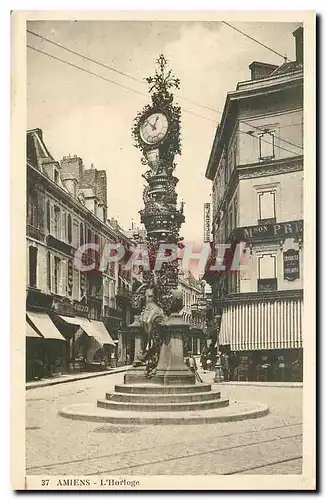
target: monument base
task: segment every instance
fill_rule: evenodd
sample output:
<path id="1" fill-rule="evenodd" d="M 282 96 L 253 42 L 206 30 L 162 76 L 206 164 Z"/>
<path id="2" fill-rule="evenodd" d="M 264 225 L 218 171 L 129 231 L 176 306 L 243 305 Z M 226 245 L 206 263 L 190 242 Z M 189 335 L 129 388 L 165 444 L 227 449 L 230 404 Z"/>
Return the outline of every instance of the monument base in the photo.
<path id="1" fill-rule="evenodd" d="M 148 379 L 145 376 L 145 366 L 141 365 L 137 366 L 133 366 L 124 376 L 124 383 L 127 384 L 135 384 L 148 383 Z"/>

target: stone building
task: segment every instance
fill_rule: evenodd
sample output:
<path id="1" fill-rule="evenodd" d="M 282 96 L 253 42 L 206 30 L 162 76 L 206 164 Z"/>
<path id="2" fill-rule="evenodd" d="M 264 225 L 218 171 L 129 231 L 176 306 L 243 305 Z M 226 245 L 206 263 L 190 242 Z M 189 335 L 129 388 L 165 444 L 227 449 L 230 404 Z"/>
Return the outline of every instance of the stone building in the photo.
<path id="1" fill-rule="evenodd" d="M 56 161 L 47 149 L 41 129 L 27 131 L 27 170 L 26 271 L 27 287 L 26 310 L 27 359 L 28 377 L 32 378 L 36 360 L 48 367 L 48 371 L 66 371 L 80 368 L 79 359 L 83 358 L 91 370 L 98 368 L 105 350 L 108 364 L 125 363 L 127 347 L 127 327 L 131 321 L 131 272 L 123 271 L 123 265 L 107 265 L 102 270 L 100 264 L 105 243 L 120 243 L 126 248 L 126 255 L 130 254 L 132 243 L 115 221 L 107 221 L 107 189 L 106 172 L 85 168 L 82 159 L 75 155 L 66 157 L 60 162 Z M 99 244 L 99 251 L 90 248 L 83 253 L 82 264 L 93 268 L 87 271 L 81 270 L 74 263 L 77 250 L 87 243 Z"/>
<path id="2" fill-rule="evenodd" d="M 206 343 L 205 333 L 206 321 L 206 300 L 203 285 L 204 283 L 194 277 L 190 271 L 186 272 L 182 271 L 179 275 L 178 284 L 182 292 L 184 305 L 181 313 L 185 321 L 190 324 L 190 327 L 188 339 L 188 349 L 198 356 L 201 352 L 202 348 Z"/>
<path id="3" fill-rule="evenodd" d="M 238 379 L 273 380 L 298 380 L 302 375 L 303 248 L 303 30 L 300 26 L 293 34 L 296 46 L 296 60 L 277 66 L 255 61 L 249 66 L 251 73 L 250 80 L 238 83 L 236 89 L 227 94 L 221 121 L 217 129 L 205 176 L 212 181 L 212 237 L 214 246 L 219 243 L 246 243 L 240 260 L 247 268 L 238 272 L 231 271 L 230 267 L 224 272 L 211 272 L 207 264 L 205 279 L 212 285 L 213 299 L 213 315 L 221 318 L 219 330 L 219 344 L 236 353 Z"/>

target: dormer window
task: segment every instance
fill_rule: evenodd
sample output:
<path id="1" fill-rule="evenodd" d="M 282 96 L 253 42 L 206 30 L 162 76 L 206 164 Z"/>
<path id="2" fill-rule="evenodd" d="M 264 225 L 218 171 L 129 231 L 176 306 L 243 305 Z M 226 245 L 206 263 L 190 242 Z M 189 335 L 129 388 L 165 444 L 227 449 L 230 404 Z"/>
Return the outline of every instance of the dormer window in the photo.
<path id="1" fill-rule="evenodd" d="M 54 182 L 58 184 L 59 184 L 60 176 L 59 177 L 59 172 L 55 167 L 54 172 Z"/>

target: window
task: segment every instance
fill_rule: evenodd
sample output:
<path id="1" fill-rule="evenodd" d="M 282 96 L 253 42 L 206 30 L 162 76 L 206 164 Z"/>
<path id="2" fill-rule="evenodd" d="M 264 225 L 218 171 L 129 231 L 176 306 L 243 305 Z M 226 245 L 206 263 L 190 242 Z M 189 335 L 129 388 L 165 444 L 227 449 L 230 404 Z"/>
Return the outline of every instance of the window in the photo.
<path id="1" fill-rule="evenodd" d="M 100 250 L 94 250 L 94 259 L 95 259 L 97 263 L 99 263 L 100 255 Z M 99 239 L 98 235 L 95 235 L 95 242 L 94 240 L 95 245 L 99 245 Z"/>
<path id="2" fill-rule="evenodd" d="M 55 256 L 54 259 L 54 271 L 53 275 L 54 277 L 53 288 L 53 292 L 56 294 L 60 293 L 59 292 L 60 273 L 60 262 L 61 262 L 59 257 Z"/>
<path id="3" fill-rule="evenodd" d="M 238 225 L 238 201 L 236 197 L 234 200 L 233 218 L 233 228 L 236 228 Z"/>
<path id="4" fill-rule="evenodd" d="M 259 134 L 259 156 L 260 160 L 264 160 L 274 158 L 275 156 L 275 132 L 266 129 L 262 132 L 264 133 Z"/>
<path id="5" fill-rule="evenodd" d="M 60 176 L 59 178 L 59 173 L 57 169 L 54 169 L 54 182 L 58 184 L 59 182 Z"/>
<path id="6" fill-rule="evenodd" d="M 36 288 L 37 286 L 37 256 L 38 250 L 35 246 L 30 246 L 29 249 L 29 285 Z"/>
<path id="7" fill-rule="evenodd" d="M 83 223 L 80 223 L 80 245 L 81 247 L 84 243 L 84 227 Z"/>
<path id="8" fill-rule="evenodd" d="M 48 291 L 51 292 L 51 256 L 50 252 L 48 252 L 47 257 L 47 279 Z"/>
<path id="9" fill-rule="evenodd" d="M 68 243 L 71 244 L 72 240 L 72 219 L 70 214 L 68 214 L 68 222 L 67 226 L 68 230 Z"/>
<path id="10" fill-rule="evenodd" d="M 34 189 L 30 189 L 28 195 L 28 222 L 31 226 L 36 227 L 38 227 L 38 197 L 37 193 Z"/>
<path id="11" fill-rule="evenodd" d="M 80 300 L 80 274 L 79 270 L 74 268 L 73 271 L 73 287 L 72 292 L 74 301 L 75 300 Z"/>
<path id="12" fill-rule="evenodd" d="M 267 254 L 262 256 L 258 257 L 258 291 L 264 291 L 277 290 L 276 265 L 276 256 Z"/>
<path id="13" fill-rule="evenodd" d="M 61 217 L 60 208 L 56 206 L 54 206 L 54 223 L 53 234 L 56 238 L 60 239 L 61 235 L 61 224 L 60 219 Z"/>
<path id="14" fill-rule="evenodd" d="M 258 206 L 259 213 L 258 220 L 258 224 L 275 223 L 276 221 L 275 191 L 266 191 L 258 193 L 258 202 L 259 208 Z"/>
<path id="15" fill-rule="evenodd" d="M 50 201 L 48 200 L 46 204 L 46 212 L 47 224 L 47 228 L 48 232 L 51 232 L 51 216 Z"/>
<path id="16" fill-rule="evenodd" d="M 66 235 L 67 221 L 67 215 L 65 211 L 63 211 L 62 214 L 61 234 L 61 239 L 64 241 L 66 241 L 67 233 Z"/>
<path id="17" fill-rule="evenodd" d="M 73 223 L 73 230 L 72 243 L 74 247 L 78 247 L 79 241 L 79 224 L 77 220 L 74 220 Z"/>

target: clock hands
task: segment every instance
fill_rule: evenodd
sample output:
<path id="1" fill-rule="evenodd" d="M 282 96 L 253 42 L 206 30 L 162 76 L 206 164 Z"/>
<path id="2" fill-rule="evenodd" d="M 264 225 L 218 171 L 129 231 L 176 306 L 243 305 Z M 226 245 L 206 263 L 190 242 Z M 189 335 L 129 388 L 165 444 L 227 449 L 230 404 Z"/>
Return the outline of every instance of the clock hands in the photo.
<path id="1" fill-rule="evenodd" d="M 156 130 L 156 124 L 159 118 L 157 115 L 155 122 L 153 123 L 155 124 L 153 124 L 147 120 L 146 119 L 145 123 L 151 126 L 152 130 Z"/>
<path id="2" fill-rule="evenodd" d="M 144 123 L 150 125 L 150 127 L 153 129 L 151 130 L 155 130 L 157 128 L 153 126 L 150 122 L 146 120 Z"/>

